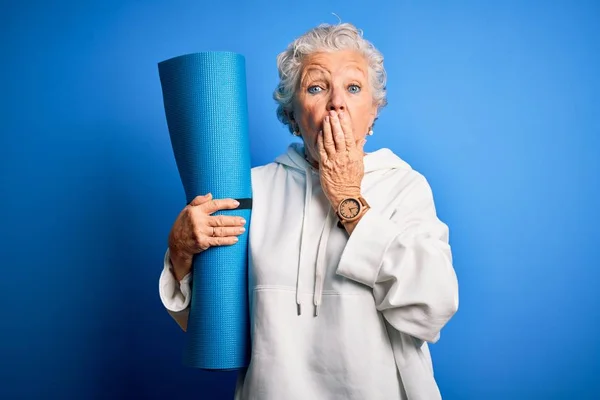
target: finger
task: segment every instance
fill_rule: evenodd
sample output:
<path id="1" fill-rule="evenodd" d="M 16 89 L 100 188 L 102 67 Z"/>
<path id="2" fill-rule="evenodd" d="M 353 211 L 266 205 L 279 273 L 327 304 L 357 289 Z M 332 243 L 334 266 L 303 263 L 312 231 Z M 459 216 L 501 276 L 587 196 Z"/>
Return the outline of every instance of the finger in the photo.
<path id="1" fill-rule="evenodd" d="M 347 150 L 351 150 L 356 147 L 356 143 L 352 127 L 350 118 L 348 114 L 344 112 L 340 112 L 338 115 L 341 128 L 344 134 L 345 146 Z"/>
<path id="2" fill-rule="evenodd" d="M 193 254 L 204 251 L 213 246 L 230 245 L 239 242 L 238 236 L 245 232 L 245 228 L 241 227 L 218 227 L 216 228 L 206 226 L 200 230 L 195 230 L 192 238 L 193 242 Z"/>
<path id="3" fill-rule="evenodd" d="M 200 195 L 194 198 L 190 203 L 191 206 L 198 206 L 212 199 L 212 195 L 213 194 L 209 193 L 205 195 Z"/>
<path id="4" fill-rule="evenodd" d="M 333 158 L 336 152 L 330 120 L 330 116 L 328 115 L 324 117 L 323 130 L 323 144 L 328 158 Z"/>
<path id="5" fill-rule="evenodd" d="M 212 237 L 208 239 L 208 242 L 211 247 L 220 246 L 230 246 L 236 244 L 239 240 L 237 236 L 230 236 L 226 237 Z"/>
<path id="6" fill-rule="evenodd" d="M 320 157 L 320 164 L 329 159 L 328 158 L 327 153 L 324 147 L 323 138 L 324 134 L 322 130 L 317 137 L 317 147 Z"/>
<path id="7" fill-rule="evenodd" d="M 346 151 L 346 147 L 344 131 L 342 129 L 339 118 L 337 113 L 331 110 L 330 114 L 331 128 L 332 128 L 334 144 L 337 152 L 342 153 Z"/>
<path id="8" fill-rule="evenodd" d="M 214 216 L 209 217 L 208 222 L 208 227 L 237 227 L 245 225 L 246 221 L 245 219 L 241 217 L 220 215 Z"/>
<path id="9" fill-rule="evenodd" d="M 238 236 L 244 233 L 247 230 L 243 227 L 214 227 L 210 229 L 214 230 L 208 234 L 212 237 L 223 237 Z"/>
<path id="10" fill-rule="evenodd" d="M 233 199 L 216 199 L 218 200 L 213 200 L 203 203 L 200 207 L 203 211 L 209 214 L 222 210 L 228 210 L 235 209 L 239 206 L 239 202 Z"/>

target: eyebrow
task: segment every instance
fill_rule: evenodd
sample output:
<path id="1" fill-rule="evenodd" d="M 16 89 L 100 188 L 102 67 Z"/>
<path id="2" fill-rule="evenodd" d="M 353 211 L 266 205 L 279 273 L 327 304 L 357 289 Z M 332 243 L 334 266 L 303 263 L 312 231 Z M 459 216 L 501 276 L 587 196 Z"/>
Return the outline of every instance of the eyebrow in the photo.
<path id="1" fill-rule="evenodd" d="M 331 74 L 324 69 L 317 66 L 309 66 L 304 70 L 302 75 L 301 84 L 303 84 L 307 81 L 310 76 L 318 75 L 317 79 L 324 76 L 328 76 Z M 350 70 L 355 73 L 359 72 L 362 78 L 367 78 L 367 73 L 357 65 L 350 65 L 343 70 Z"/>
<path id="2" fill-rule="evenodd" d="M 298 83 L 300 88 L 307 85 L 307 84 L 319 79 L 327 75 L 329 75 L 322 69 L 314 67 L 309 67 L 303 71 L 300 81 Z"/>

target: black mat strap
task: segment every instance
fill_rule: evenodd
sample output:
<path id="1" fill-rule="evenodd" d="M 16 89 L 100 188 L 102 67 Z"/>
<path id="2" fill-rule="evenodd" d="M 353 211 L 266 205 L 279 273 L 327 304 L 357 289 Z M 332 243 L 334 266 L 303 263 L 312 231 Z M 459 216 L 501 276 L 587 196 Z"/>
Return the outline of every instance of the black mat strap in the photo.
<path id="1" fill-rule="evenodd" d="M 235 208 L 238 210 L 243 209 L 252 209 L 252 198 L 243 198 L 241 199 L 235 199 L 240 203 L 239 207 Z"/>

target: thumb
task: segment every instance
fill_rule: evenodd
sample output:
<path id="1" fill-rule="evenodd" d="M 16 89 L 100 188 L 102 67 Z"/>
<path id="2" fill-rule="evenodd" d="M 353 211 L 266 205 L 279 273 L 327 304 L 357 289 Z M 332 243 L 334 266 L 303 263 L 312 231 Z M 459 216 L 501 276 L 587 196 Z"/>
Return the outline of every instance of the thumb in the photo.
<path id="1" fill-rule="evenodd" d="M 195 197 L 190 204 L 192 206 L 198 206 L 205 203 L 206 202 L 211 200 L 212 199 L 212 195 L 213 194 L 209 193 L 208 194 Z"/>

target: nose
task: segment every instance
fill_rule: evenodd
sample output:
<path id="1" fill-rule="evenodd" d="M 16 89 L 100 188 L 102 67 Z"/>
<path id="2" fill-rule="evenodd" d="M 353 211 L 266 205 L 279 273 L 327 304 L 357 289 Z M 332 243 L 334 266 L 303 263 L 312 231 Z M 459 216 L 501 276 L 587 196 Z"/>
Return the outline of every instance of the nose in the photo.
<path id="1" fill-rule="evenodd" d="M 337 112 L 345 110 L 346 106 L 345 105 L 345 100 L 344 96 L 343 91 L 338 88 L 332 88 L 330 93 L 331 93 L 327 107 L 327 111 L 335 111 Z"/>

